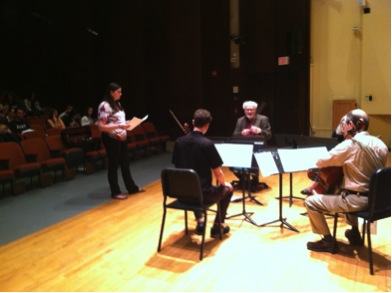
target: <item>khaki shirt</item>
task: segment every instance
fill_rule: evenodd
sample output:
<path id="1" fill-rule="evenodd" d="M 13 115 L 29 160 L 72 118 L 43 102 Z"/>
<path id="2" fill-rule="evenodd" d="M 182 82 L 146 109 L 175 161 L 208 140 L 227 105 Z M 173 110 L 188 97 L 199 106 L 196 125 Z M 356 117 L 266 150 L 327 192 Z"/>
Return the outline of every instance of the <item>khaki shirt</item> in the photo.
<path id="1" fill-rule="evenodd" d="M 370 135 L 366 130 L 355 135 L 354 138 L 343 141 L 330 151 L 328 157 L 322 158 L 316 163 L 319 168 L 334 166 L 342 166 L 344 175 L 342 184 L 342 188 L 360 192 L 368 192 L 371 177 L 376 170 L 385 166 L 387 160 L 388 148 L 381 140 L 374 136 Z"/>

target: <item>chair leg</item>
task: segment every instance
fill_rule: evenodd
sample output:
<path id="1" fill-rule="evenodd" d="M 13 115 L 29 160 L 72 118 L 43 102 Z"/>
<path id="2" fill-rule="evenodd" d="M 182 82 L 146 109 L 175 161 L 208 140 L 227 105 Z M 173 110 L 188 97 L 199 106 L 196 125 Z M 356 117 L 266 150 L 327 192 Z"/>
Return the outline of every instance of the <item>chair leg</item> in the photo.
<path id="1" fill-rule="evenodd" d="M 53 181 L 54 177 L 50 174 L 45 173 L 41 173 L 39 176 L 39 180 L 41 185 L 41 187 L 47 187 L 52 185 L 53 183 Z"/>
<path id="2" fill-rule="evenodd" d="M 373 275 L 374 275 L 373 262 L 372 250 L 371 241 L 371 237 L 370 228 L 371 224 L 370 222 L 365 220 L 367 229 L 366 230 L 367 234 L 368 248 L 369 262 L 369 266 L 370 274 Z"/>
<path id="3" fill-rule="evenodd" d="M 364 218 L 363 222 L 364 220 L 362 227 L 362 236 L 361 238 L 362 244 L 363 246 L 365 242 L 366 230 L 366 224 L 367 222 Z"/>
<path id="4" fill-rule="evenodd" d="M 158 253 L 161 249 L 161 246 L 163 235 L 164 228 L 166 215 L 166 208 L 164 208 L 163 216 L 161 226 L 159 241 L 158 246 L 158 251 L 157 249 Z"/>
<path id="5" fill-rule="evenodd" d="M 221 212 L 220 206 L 218 201 L 217 206 L 217 210 L 219 222 L 220 224 L 222 223 Z M 223 236 L 222 229 L 219 229 L 220 234 L 219 236 L 221 241 L 223 238 Z"/>
<path id="6" fill-rule="evenodd" d="M 336 251 L 337 249 L 336 233 L 337 231 L 338 214 L 339 213 L 336 213 L 333 215 L 334 219 L 333 234 L 333 240 L 332 251 Z"/>
<path id="7" fill-rule="evenodd" d="M 70 180 L 75 178 L 76 172 L 76 168 L 66 167 L 64 171 L 64 179 L 66 180 Z"/>
<path id="8" fill-rule="evenodd" d="M 207 229 L 205 228 L 203 232 L 202 238 L 202 242 L 200 248 L 200 254 L 199 259 L 200 261 L 203 260 L 204 249 L 205 239 L 205 234 Z M 207 212 L 205 211 L 204 211 L 204 217 L 206 226 L 208 222 L 207 216 Z"/>
<path id="9" fill-rule="evenodd" d="M 11 189 L 14 195 L 19 195 L 25 192 L 26 190 L 26 184 L 22 181 L 19 182 L 15 180 L 14 179 L 11 183 Z"/>
<path id="10" fill-rule="evenodd" d="M 187 210 L 184 210 L 185 227 L 185 234 L 187 235 L 189 234 L 188 227 L 188 214 Z"/>

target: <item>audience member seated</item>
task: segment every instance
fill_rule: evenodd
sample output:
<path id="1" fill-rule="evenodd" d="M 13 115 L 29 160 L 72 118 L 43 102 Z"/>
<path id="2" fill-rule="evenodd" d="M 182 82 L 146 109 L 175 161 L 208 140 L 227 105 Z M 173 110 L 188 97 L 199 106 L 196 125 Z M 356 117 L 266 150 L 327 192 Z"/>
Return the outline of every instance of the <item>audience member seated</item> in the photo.
<path id="1" fill-rule="evenodd" d="M 72 117 L 70 125 L 70 127 L 80 127 L 81 125 L 81 117 L 79 113 L 75 113 Z"/>
<path id="2" fill-rule="evenodd" d="M 12 119 L 13 121 L 14 112 L 9 110 L 11 109 L 10 108 L 8 103 L 3 103 L 2 108 L 0 111 L 0 118 L 4 121 L 6 121 L 7 126 L 8 124 Z"/>
<path id="3" fill-rule="evenodd" d="M 21 137 L 22 133 L 25 132 L 29 131 L 33 131 L 31 128 L 29 123 L 25 116 L 25 112 L 23 108 L 19 106 L 16 110 L 15 115 L 13 120 L 8 123 L 8 125 L 12 132 L 20 137 Z"/>
<path id="4" fill-rule="evenodd" d="M 27 115 L 35 115 L 35 111 L 34 113 L 32 102 L 28 96 L 26 99 L 25 97 L 24 103 L 24 107 Z"/>
<path id="5" fill-rule="evenodd" d="M 0 142 L 4 142 L 13 141 L 18 142 L 20 141 L 20 137 L 12 132 L 8 126 L 7 125 L 7 120 L 0 117 Z"/>
<path id="6" fill-rule="evenodd" d="M 0 103 L 0 122 L 4 122 L 3 123 L 5 122 L 5 124 L 8 124 L 8 120 L 5 114 L 4 115 L 4 111 L 3 108 L 4 110 L 3 104 Z"/>
<path id="7" fill-rule="evenodd" d="M 47 121 L 48 127 L 53 128 L 65 129 L 65 126 L 63 122 L 59 117 L 57 109 L 51 109 L 49 115 L 49 117 Z"/>
<path id="8" fill-rule="evenodd" d="M 44 110 L 40 104 L 39 100 L 38 100 L 35 92 L 33 92 L 32 91 L 31 100 L 33 107 L 34 112 L 35 110 L 36 115 L 39 115 L 44 114 L 45 111 Z"/>
<path id="9" fill-rule="evenodd" d="M 41 106 L 40 107 L 40 102 L 37 100 L 36 95 L 34 91 L 32 91 L 30 97 L 27 97 L 24 101 L 24 107 L 27 114 L 28 115 L 34 115 L 38 116 L 44 113 L 44 112 Z"/>
<path id="10" fill-rule="evenodd" d="M 80 125 L 80 116 L 79 114 L 74 112 L 73 107 L 73 105 L 69 104 L 68 104 L 65 111 L 59 115 L 59 118 L 62 119 L 63 123 L 64 123 L 65 127 L 79 127 Z"/>
<path id="11" fill-rule="evenodd" d="M 92 117 L 93 113 L 93 109 L 92 107 L 88 107 L 86 111 L 86 113 L 81 119 L 81 126 L 86 126 L 94 124 L 94 118 Z"/>
<path id="12" fill-rule="evenodd" d="M 15 110 L 20 107 L 23 109 L 24 108 L 23 101 L 20 101 L 17 95 L 14 91 L 11 90 L 4 93 L 3 94 L 3 99 L 5 103 L 9 105 L 10 111 L 11 109 Z"/>

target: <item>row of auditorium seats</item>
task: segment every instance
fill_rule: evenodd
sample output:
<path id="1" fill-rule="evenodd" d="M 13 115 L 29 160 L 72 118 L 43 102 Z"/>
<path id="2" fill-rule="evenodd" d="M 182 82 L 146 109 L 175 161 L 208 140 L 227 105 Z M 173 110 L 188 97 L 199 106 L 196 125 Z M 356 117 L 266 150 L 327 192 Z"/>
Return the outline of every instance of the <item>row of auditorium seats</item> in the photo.
<path id="1" fill-rule="evenodd" d="M 15 195 L 23 193 L 34 185 L 34 178 L 41 187 L 46 187 L 51 185 L 60 179 L 65 180 L 72 180 L 79 171 L 85 174 L 89 174 L 107 168 L 107 160 L 106 151 L 102 143 L 101 134 L 96 124 L 88 126 L 73 128 L 67 128 L 56 134 L 40 136 L 33 136 L 25 137 L 19 143 L 15 142 L 0 142 L 0 183 L 2 186 L 2 194 L 4 194 L 6 185 L 9 184 L 11 192 Z M 152 122 L 144 122 L 131 131 L 127 131 L 127 141 L 130 158 L 133 159 L 149 156 L 155 153 L 160 153 L 166 149 L 166 143 L 171 138 L 166 135 L 160 135 Z"/>

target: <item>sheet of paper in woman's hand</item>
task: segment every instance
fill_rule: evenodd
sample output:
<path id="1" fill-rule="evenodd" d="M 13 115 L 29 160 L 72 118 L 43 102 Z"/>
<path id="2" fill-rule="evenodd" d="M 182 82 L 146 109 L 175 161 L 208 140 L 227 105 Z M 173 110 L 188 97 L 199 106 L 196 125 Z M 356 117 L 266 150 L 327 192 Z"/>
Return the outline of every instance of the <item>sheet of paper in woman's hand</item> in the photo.
<path id="1" fill-rule="evenodd" d="M 127 123 L 129 124 L 129 128 L 128 126 L 127 131 L 130 131 L 139 125 L 148 118 L 148 115 L 146 115 L 146 116 L 142 118 L 134 117 L 130 120 L 127 120 Z"/>

